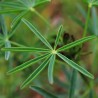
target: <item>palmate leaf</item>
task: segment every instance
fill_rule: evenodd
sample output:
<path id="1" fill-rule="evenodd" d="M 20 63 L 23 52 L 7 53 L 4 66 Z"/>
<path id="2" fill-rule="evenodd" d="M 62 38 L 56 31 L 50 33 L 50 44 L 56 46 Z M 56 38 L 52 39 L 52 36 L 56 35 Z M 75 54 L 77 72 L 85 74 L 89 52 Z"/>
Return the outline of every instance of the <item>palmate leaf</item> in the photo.
<path id="1" fill-rule="evenodd" d="M 49 52 L 49 49 L 40 48 L 28 47 L 13 47 L 9 48 L 3 48 L 0 50 L 5 51 L 9 51 L 22 52 Z"/>
<path id="2" fill-rule="evenodd" d="M 35 70 L 34 71 L 23 83 L 21 86 L 21 88 L 24 88 L 26 86 L 39 75 L 42 71 L 43 69 L 44 71 L 44 69 L 47 65 L 49 62 L 49 55 L 48 58 Z"/>
<path id="3" fill-rule="evenodd" d="M 75 41 L 61 47 L 62 48 L 57 49 L 58 52 L 66 50 L 74 47 L 78 45 L 81 45 L 83 43 L 93 39 L 97 37 L 94 35 L 86 37 L 85 37 Z"/>
<path id="4" fill-rule="evenodd" d="M 30 22 L 25 19 L 22 19 L 22 20 L 29 28 L 41 41 L 49 48 L 52 49 L 52 46 L 50 44 L 41 34 Z"/>
<path id="5" fill-rule="evenodd" d="M 24 69 L 32 65 L 33 64 L 34 64 L 43 59 L 47 57 L 49 54 L 44 54 L 44 55 L 37 57 L 26 62 L 22 64 L 17 67 L 16 67 L 11 70 L 6 73 L 9 74 L 15 73 Z"/>
<path id="6" fill-rule="evenodd" d="M 31 89 L 37 92 L 46 98 L 58 98 L 58 97 L 51 93 L 39 87 L 35 86 L 30 86 Z"/>
<path id="7" fill-rule="evenodd" d="M 50 84 L 53 84 L 53 80 L 54 82 L 53 77 L 53 73 L 55 60 L 55 55 L 52 55 L 50 58 L 48 69 L 48 79 Z"/>
<path id="8" fill-rule="evenodd" d="M 85 69 L 74 62 L 63 55 L 59 53 L 57 55 L 68 64 L 72 67 L 86 76 L 92 79 L 94 79 L 94 76 Z"/>
<path id="9" fill-rule="evenodd" d="M 57 46 L 60 38 L 61 36 L 61 34 L 63 30 L 62 31 L 63 26 L 61 25 L 58 32 L 55 42 L 54 48 L 55 50 Z"/>

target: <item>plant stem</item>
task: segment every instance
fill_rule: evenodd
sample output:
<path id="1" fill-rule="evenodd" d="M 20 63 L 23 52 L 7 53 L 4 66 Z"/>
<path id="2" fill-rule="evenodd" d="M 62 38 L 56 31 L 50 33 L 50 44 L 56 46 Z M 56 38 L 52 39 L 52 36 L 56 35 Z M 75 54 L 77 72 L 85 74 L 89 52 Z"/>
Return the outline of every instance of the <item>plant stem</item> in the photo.
<path id="1" fill-rule="evenodd" d="M 74 98 L 75 88 L 76 87 L 77 75 L 78 74 L 77 70 L 73 69 L 71 80 L 71 82 L 69 94 L 69 98 Z M 88 25 L 90 16 L 90 10 L 92 6 L 91 5 L 90 3 L 88 6 L 88 11 L 86 21 L 84 30 L 82 38 L 86 36 L 87 34 Z M 82 51 L 80 50 L 79 54 L 78 54 L 77 58 L 80 58 L 80 55 Z M 82 44 L 81 47 L 82 49 Z"/>
<path id="2" fill-rule="evenodd" d="M 84 38 L 87 34 L 88 25 L 90 17 L 90 11 L 91 7 L 92 6 L 88 5 L 88 11 L 86 21 L 84 30 L 83 35 Z"/>
<path id="3" fill-rule="evenodd" d="M 37 16 L 39 16 L 49 27 L 50 25 L 46 19 L 39 13 L 33 8 L 30 8 L 30 11 L 34 12 Z"/>
<path id="4" fill-rule="evenodd" d="M 75 89 L 76 87 L 77 75 L 77 70 L 73 69 L 71 80 L 71 82 L 69 94 L 69 98 L 74 98 Z"/>

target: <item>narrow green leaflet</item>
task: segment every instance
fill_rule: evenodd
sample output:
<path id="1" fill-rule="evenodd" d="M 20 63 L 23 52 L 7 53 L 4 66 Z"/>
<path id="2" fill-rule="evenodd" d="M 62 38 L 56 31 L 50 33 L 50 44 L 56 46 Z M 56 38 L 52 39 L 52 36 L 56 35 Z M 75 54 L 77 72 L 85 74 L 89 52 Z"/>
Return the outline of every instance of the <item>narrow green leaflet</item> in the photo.
<path id="1" fill-rule="evenodd" d="M 57 46 L 60 38 L 61 36 L 61 34 L 63 30 L 62 31 L 63 27 L 62 25 L 61 25 L 58 32 L 55 43 L 54 48 L 55 50 Z"/>
<path id="2" fill-rule="evenodd" d="M 0 15 L 0 23 L 3 34 L 5 37 L 7 34 L 7 28 L 5 22 L 4 16 L 2 15 Z"/>
<path id="3" fill-rule="evenodd" d="M 10 74 L 15 73 L 24 69 L 32 65 L 33 64 L 34 64 L 43 59 L 47 57 L 49 54 L 44 54 L 44 55 L 37 57 L 26 62 L 18 66 L 7 72 L 7 74 Z"/>
<path id="4" fill-rule="evenodd" d="M 94 35 L 92 36 L 90 36 L 82 38 L 73 42 L 66 45 L 62 47 L 57 50 L 58 52 L 66 50 L 74 47 L 88 41 L 93 39 L 97 37 Z"/>
<path id="5" fill-rule="evenodd" d="M 49 52 L 49 49 L 38 48 L 30 47 L 13 47 L 9 48 L 3 48 L 0 50 L 5 51 L 10 51 L 23 52 Z"/>
<path id="6" fill-rule="evenodd" d="M 3 7 L 7 7 L 17 9 L 26 9 L 24 5 L 23 5 L 18 2 L 6 2 L 2 1 L 1 3 L 0 1 L 0 6 Z"/>
<path id="7" fill-rule="evenodd" d="M 50 58 L 48 69 L 48 79 L 50 84 L 53 84 L 53 80 L 54 82 L 53 77 L 53 73 L 55 60 L 55 55 L 52 55 Z"/>
<path id="8" fill-rule="evenodd" d="M 68 64 L 72 67 L 80 72 L 86 76 L 92 79 L 94 79 L 94 76 L 85 69 L 74 62 L 63 55 L 59 53 L 57 55 Z"/>
<path id="9" fill-rule="evenodd" d="M 5 10 L 0 10 L 0 14 L 8 14 L 6 13 L 10 14 L 8 13 L 14 13 L 19 12 L 24 10 L 22 9 L 3 9 Z"/>
<path id="10" fill-rule="evenodd" d="M 6 51 L 5 54 L 5 60 L 8 60 L 10 56 L 10 51 Z M 6 41 L 5 44 L 5 48 L 10 48 L 11 46 L 11 45 L 10 41 Z"/>
<path id="11" fill-rule="evenodd" d="M 43 69 L 44 71 L 44 69 L 47 65 L 49 62 L 49 56 L 39 67 L 35 70 L 34 71 L 23 83 L 21 86 L 21 88 L 24 88 L 26 86 L 39 75 L 42 71 Z"/>
<path id="12" fill-rule="evenodd" d="M 31 7 L 35 7 L 43 4 L 51 1 L 52 0 L 18 0 L 20 3 L 29 8 Z"/>
<path id="13" fill-rule="evenodd" d="M 39 87 L 35 86 L 30 86 L 31 89 L 37 92 L 46 98 L 58 98 L 58 97 L 51 93 L 46 91 L 46 90 L 43 89 Z"/>
<path id="14" fill-rule="evenodd" d="M 51 49 L 52 49 L 51 45 L 49 43 L 41 34 L 30 22 L 25 19 L 22 19 L 22 20 L 29 28 L 41 41 L 48 47 Z"/>
<path id="15" fill-rule="evenodd" d="M 33 8 L 34 7 L 35 7 L 43 4 L 49 2 L 51 2 L 51 0 L 35 0 Z"/>
<path id="16" fill-rule="evenodd" d="M 28 10 L 26 10 L 20 13 L 20 14 L 15 17 L 11 24 L 11 28 L 14 28 L 12 27 L 16 26 L 16 24 L 20 22 L 21 18 L 26 14 L 27 14 Z"/>
<path id="17" fill-rule="evenodd" d="M 34 4 L 34 0 L 17 0 L 26 7 L 29 8 L 33 7 Z"/>

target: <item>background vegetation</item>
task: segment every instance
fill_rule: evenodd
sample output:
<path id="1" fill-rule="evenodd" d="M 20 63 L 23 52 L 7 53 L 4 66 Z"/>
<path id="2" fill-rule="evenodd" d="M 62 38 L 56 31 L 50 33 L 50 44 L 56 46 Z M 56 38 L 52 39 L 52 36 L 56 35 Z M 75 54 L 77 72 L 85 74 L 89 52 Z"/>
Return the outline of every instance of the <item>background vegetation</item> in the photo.
<path id="1" fill-rule="evenodd" d="M 32 81 L 30 85 L 34 85 L 36 86 L 32 87 L 27 86 L 23 89 L 21 91 L 20 86 L 23 82 L 39 65 L 42 61 L 39 62 L 28 68 L 24 69 L 24 70 L 11 75 L 7 75 L 6 73 L 11 69 L 23 63 L 40 55 L 40 53 L 24 52 L 11 52 L 9 59 L 6 62 L 5 58 L 7 59 L 9 58 L 5 54 L 5 52 L 0 51 L 0 98 L 43 98 L 43 94 L 47 98 L 50 96 L 52 96 L 48 98 L 68 98 L 71 86 L 72 92 L 75 91 L 74 94 L 75 97 L 70 97 L 71 98 L 98 98 L 98 69 L 97 64 L 98 66 L 98 59 L 97 61 L 98 55 L 98 39 L 96 39 L 85 43 L 83 46 L 81 56 L 76 59 L 77 56 L 81 50 L 79 46 L 72 48 L 67 51 L 63 51 L 62 54 L 66 55 L 67 57 L 76 62 L 82 64 L 80 65 L 89 71 L 89 72 L 93 74 L 95 78 L 93 79 L 86 77 L 82 74 L 81 73 L 77 73 L 77 78 L 75 79 L 76 75 L 71 81 L 72 77 L 73 69 L 65 63 L 59 58 L 57 56 L 57 59 L 54 68 L 54 84 L 49 84 L 47 74 L 48 69 L 46 67 L 44 70 L 39 76 Z M 83 33 L 85 25 L 88 8 L 86 3 L 85 3 L 81 0 L 52 0 L 49 4 L 49 2 L 36 7 L 35 8 L 44 18 L 38 16 L 36 13 L 30 12 L 24 16 L 23 17 L 31 22 L 41 33 L 50 43 L 53 47 L 54 46 L 57 33 L 58 33 L 58 29 L 62 23 L 63 27 L 63 32 L 61 36 L 59 45 L 57 46 L 58 48 L 64 45 L 79 39 L 82 38 Z M 41 42 L 24 23 L 19 21 L 17 27 L 17 24 L 15 24 L 16 29 L 15 27 L 14 29 L 15 31 L 12 37 L 10 38 L 11 44 L 14 47 L 19 46 L 37 47 L 46 48 Z M 89 36 L 94 35 L 98 35 L 98 19 L 97 7 L 92 7 L 90 13 L 90 17 L 88 25 L 87 34 Z M 0 5 L 1 9 L 2 9 L 0 13 L 4 15 L 4 19 L 7 29 L 7 33 L 8 31 L 10 35 L 12 30 L 11 26 L 13 19 L 21 12 L 17 12 L 9 14 L 9 13 L 1 12 L 5 9 L 9 9 L 7 7 Z M 2 36 L 2 26 L 0 26 L 0 36 Z M 42 88 L 44 89 L 50 93 L 47 93 L 41 89 L 37 88 L 38 87 Z M 16 0 L 4 0 L 0 2 L 0 3 L 4 1 L 10 1 L 12 2 Z M 1 22 L 3 20 L 1 16 L 0 17 Z M 46 21 L 46 19 L 49 23 L 48 25 Z M 1 45 L 1 46 L 0 48 L 1 48 L 5 47 Z M 72 81 L 74 81 L 73 85 L 72 86 Z M 51 93 L 55 94 L 54 95 L 50 94 Z M 53 96 L 56 95 L 57 97 Z M 2 42 L 1 40 L 0 43 Z"/>

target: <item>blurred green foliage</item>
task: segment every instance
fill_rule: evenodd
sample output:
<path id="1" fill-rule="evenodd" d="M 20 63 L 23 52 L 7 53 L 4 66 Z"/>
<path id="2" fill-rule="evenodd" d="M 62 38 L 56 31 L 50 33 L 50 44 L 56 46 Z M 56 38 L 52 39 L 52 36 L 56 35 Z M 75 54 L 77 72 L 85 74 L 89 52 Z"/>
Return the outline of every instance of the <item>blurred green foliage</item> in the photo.
<path id="1" fill-rule="evenodd" d="M 84 29 L 87 12 L 87 8 L 86 4 L 83 3 L 82 0 L 72 0 L 74 1 L 68 0 L 52 0 L 52 2 L 36 7 L 36 9 L 44 18 L 50 22 L 51 26 L 51 27 L 47 26 L 47 24 L 35 14 L 33 13 L 29 13 L 24 16 L 24 18 L 26 18 L 34 24 L 51 44 L 52 45 L 54 45 L 54 42 L 57 34 L 57 30 L 60 24 L 64 24 L 64 31 L 62 35 L 61 42 L 60 46 L 67 44 L 82 37 L 83 27 Z M 44 93 L 39 93 L 39 89 L 40 88 L 34 87 L 32 86 L 30 90 L 27 86 L 24 90 L 20 90 L 20 84 L 27 78 L 30 73 L 34 71 L 34 69 L 38 67 L 41 62 L 41 61 L 35 65 L 30 67 L 31 68 L 26 69 L 21 72 L 9 76 L 5 73 L 9 70 L 21 64 L 25 61 L 29 60 L 35 57 L 35 56 L 39 56 L 39 54 L 32 53 L 18 52 L 11 52 L 10 56 L 9 61 L 5 61 L 4 56 L 4 52 L 0 52 L 0 98 L 44 98 L 38 94 L 42 94 L 43 95 L 47 93 L 43 90 Z M 76 87 L 75 94 L 75 98 L 98 98 L 98 69 L 97 64 L 98 66 L 98 59 L 97 61 L 98 55 L 98 39 L 97 39 L 85 44 L 83 48 L 83 52 L 81 56 L 81 61 L 78 62 L 84 67 L 94 74 L 95 78 L 94 80 L 91 80 L 80 74 L 77 75 Z M 43 88 L 47 91 L 51 93 L 52 93 L 60 98 L 67 98 L 69 93 L 70 80 L 72 73 L 73 69 L 72 69 L 68 66 L 64 66 L 67 65 L 62 60 L 58 59 L 56 62 L 55 66 L 54 77 L 55 77 L 54 81 L 55 81 L 53 85 L 50 85 L 47 80 L 47 67 L 41 74 L 41 75 L 32 82 L 31 85 L 35 85 Z M 12 46 L 20 46 L 22 45 L 27 46 L 31 46 L 36 47 L 40 46 L 43 48 L 45 48 L 43 44 L 34 35 L 23 23 L 24 22 L 20 22 L 20 23 L 11 39 L 13 42 L 12 41 Z M 98 35 L 98 17 L 97 8 L 93 7 L 91 10 L 91 12 L 88 29 L 88 35 Z M 9 33 L 10 35 L 11 28 L 10 26 L 13 20 L 19 13 L 19 12 L 13 14 L 9 14 L 9 13 L 4 15 L 5 17 L 6 25 Z M 75 60 L 74 58 L 77 54 L 79 50 L 78 48 L 74 48 L 62 53 L 63 54 L 64 54 L 68 57 L 73 60 Z M 2 0 L 5 1 L 14 1 L 12 0 Z M 38 93 L 37 93 L 33 91 L 37 91 Z M 83 66 L 86 65 L 88 66 Z"/>

